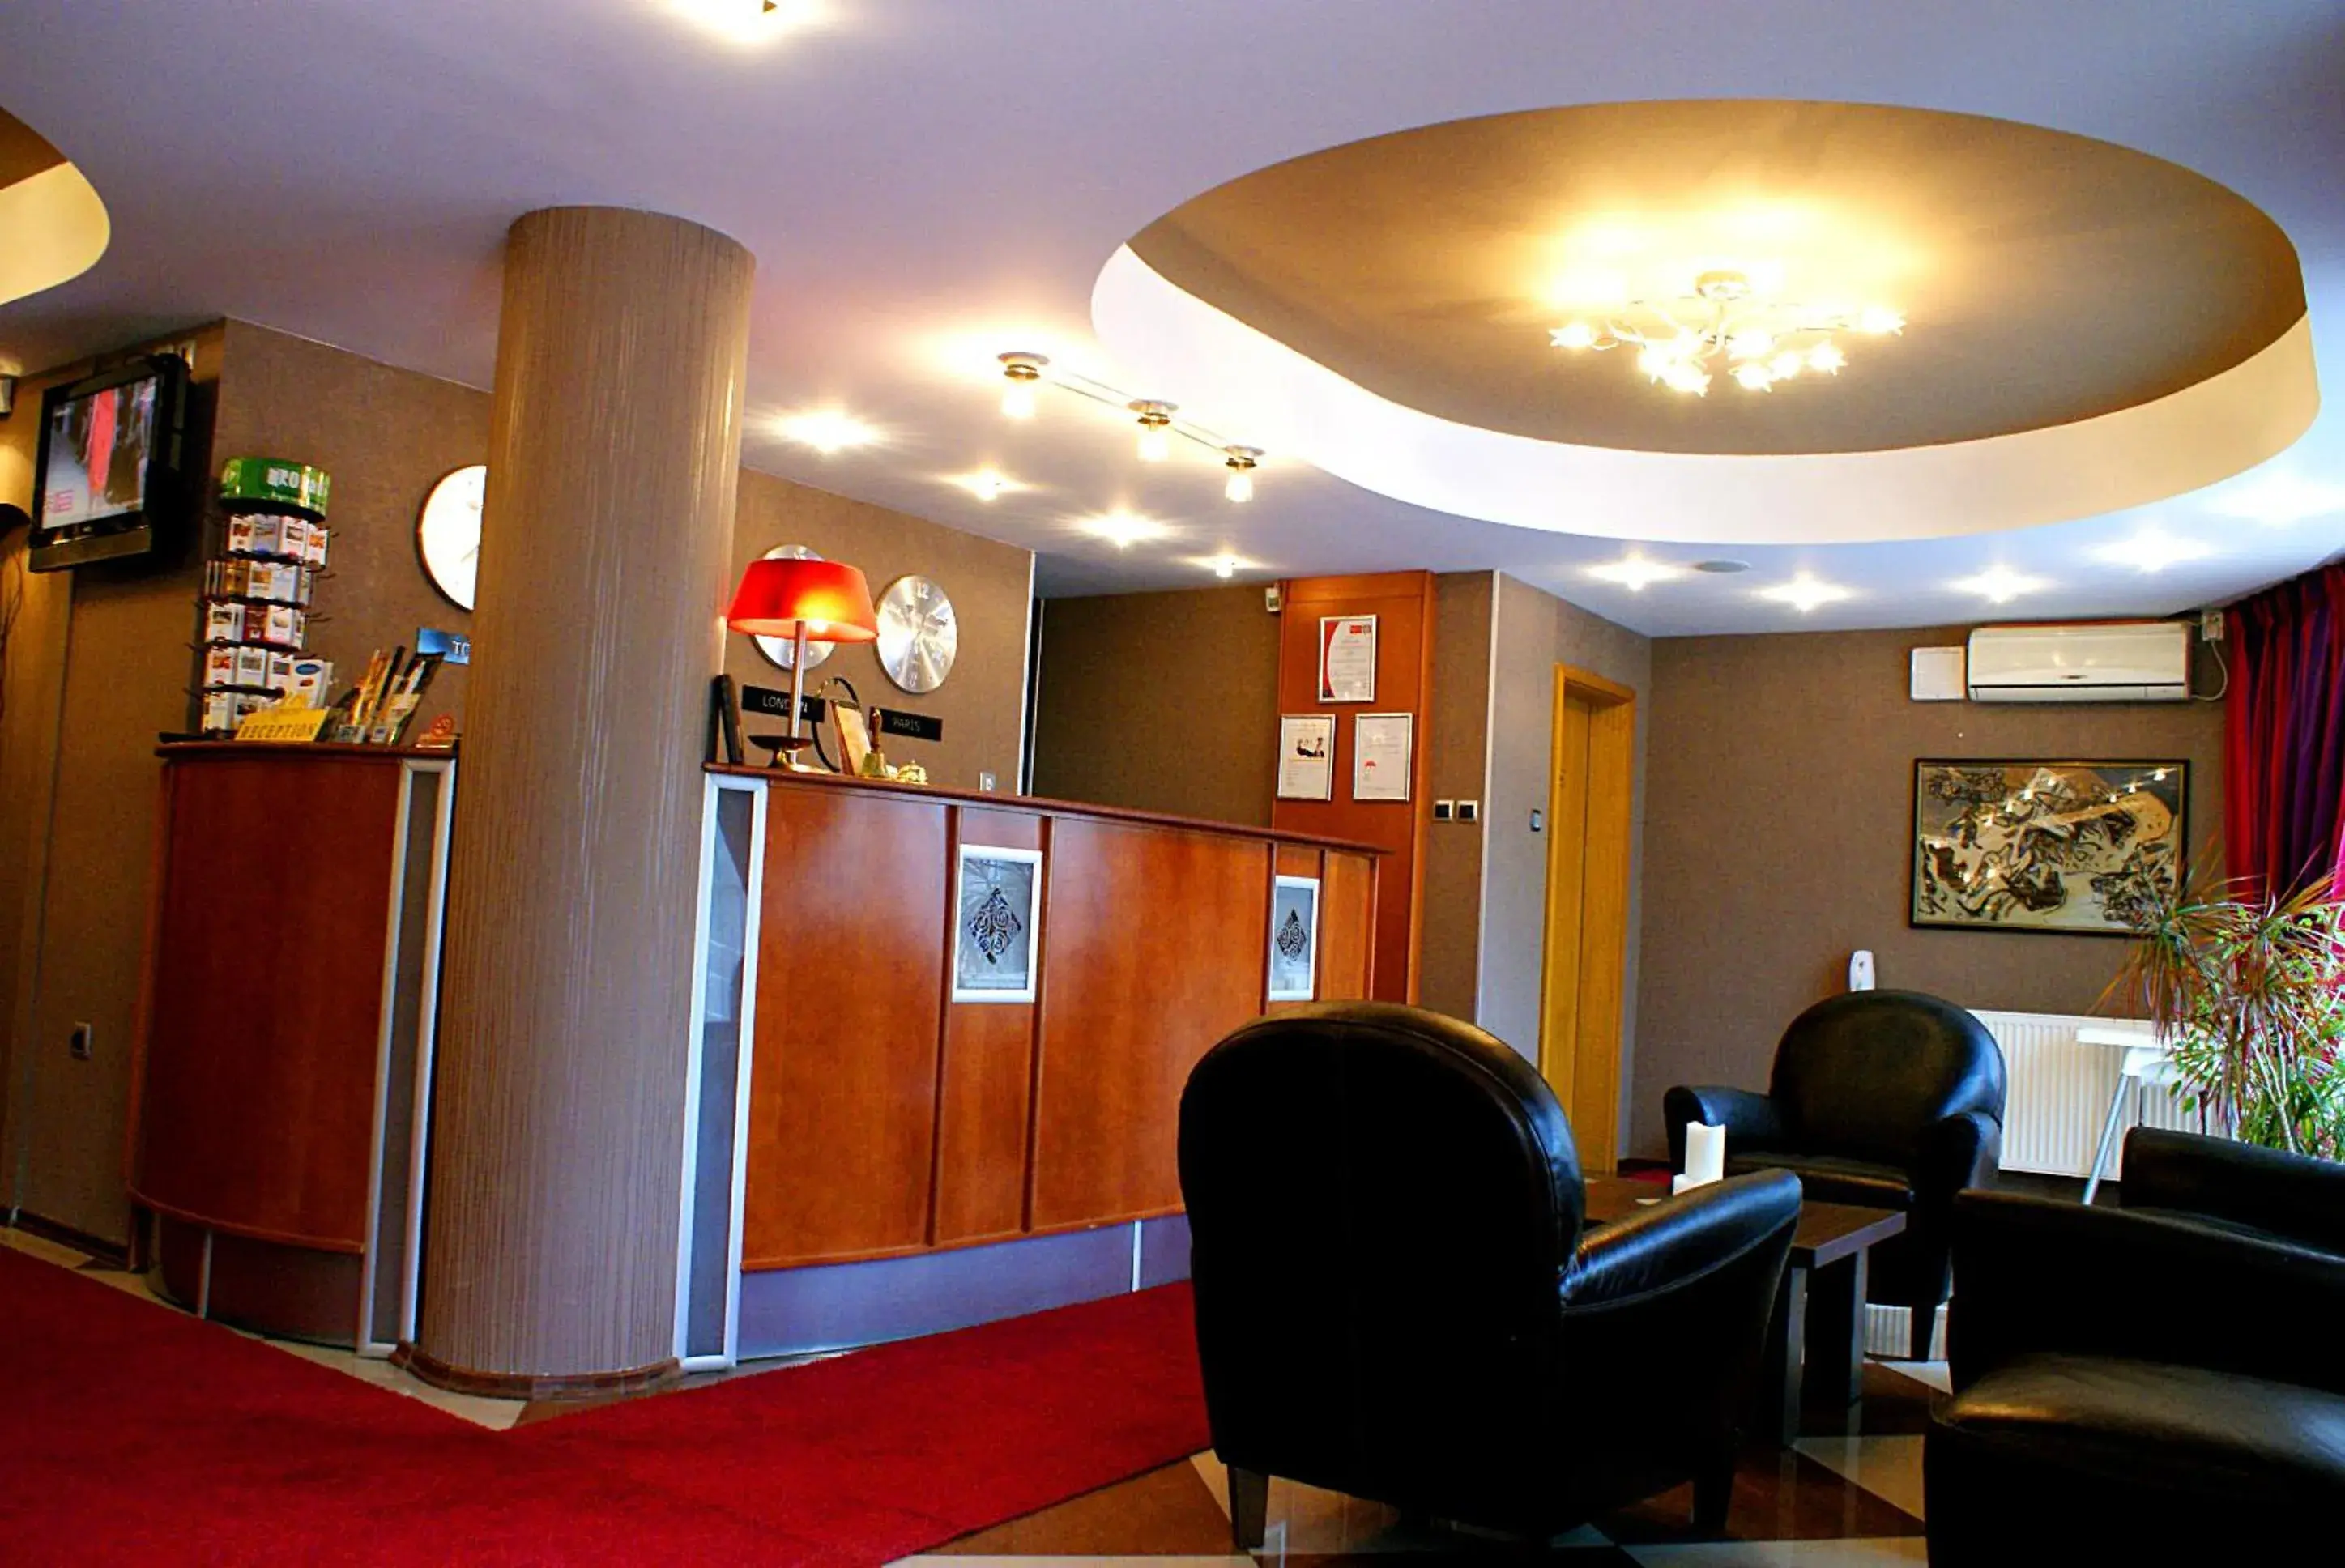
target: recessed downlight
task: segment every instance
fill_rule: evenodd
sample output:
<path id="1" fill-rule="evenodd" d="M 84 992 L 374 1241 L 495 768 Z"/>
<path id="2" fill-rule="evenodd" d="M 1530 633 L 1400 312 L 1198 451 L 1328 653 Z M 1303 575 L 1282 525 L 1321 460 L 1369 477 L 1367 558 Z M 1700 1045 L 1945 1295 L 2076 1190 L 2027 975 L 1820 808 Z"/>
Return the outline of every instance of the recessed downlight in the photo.
<path id="1" fill-rule="evenodd" d="M 1118 511 L 1081 520 L 1076 526 L 1083 532 L 1113 544 L 1120 549 L 1127 549 L 1135 543 L 1165 537 L 1171 531 L 1163 524 L 1132 512 Z"/>
<path id="2" fill-rule="evenodd" d="M 1031 487 L 989 468 L 948 477 L 947 481 L 986 501 L 994 501 L 1003 494 L 1025 491 Z"/>
<path id="3" fill-rule="evenodd" d="M 872 444 L 880 440 L 878 431 L 869 424 L 835 409 L 807 410 L 781 417 L 776 423 L 776 430 L 786 438 L 828 456 L 843 450 Z"/>
<path id="4" fill-rule="evenodd" d="M 1589 577 L 1624 586 L 1631 592 L 1639 592 L 1652 583 L 1673 580 L 1683 575 L 1684 569 L 1672 563 L 1652 560 L 1638 552 L 1632 552 L 1618 561 L 1599 564 L 1585 569 Z"/>
<path id="5" fill-rule="evenodd" d="M 2096 558 L 2113 564 L 2128 566 L 2143 573 L 2156 573 L 2176 564 L 2203 558 L 2212 553 L 2210 547 L 2197 541 L 2178 537 L 2147 527 L 2132 538 L 2095 551 Z"/>
<path id="6" fill-rule="evenodd" d="M 1972 576 L 1954 581 L 1949 585 L 1956 590 L 1979 595 L 1995 603 L 2005 603 L 2024 594 L 2038 592 L 2051 585 L 2047 580 L 2021 573 L 1998 562 Z"/>
<path id="7" fill-rule="evenodd" d="M 1822 605 L 1849 598 L 1853 590 L 1820 580 L 1806 572 L 1802 572 L 1789 582 L 1759 591 L 1759 597 L 1792 606 L 1802 613 L 1807 613 Z"/>

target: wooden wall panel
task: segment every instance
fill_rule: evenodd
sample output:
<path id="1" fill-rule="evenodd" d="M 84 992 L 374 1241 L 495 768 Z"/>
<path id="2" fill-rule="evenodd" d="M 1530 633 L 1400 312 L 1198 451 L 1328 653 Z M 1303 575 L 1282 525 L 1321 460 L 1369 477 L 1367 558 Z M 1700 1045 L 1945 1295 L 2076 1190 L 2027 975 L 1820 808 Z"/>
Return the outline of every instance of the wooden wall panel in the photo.
<path id="1" fill-rule="evenodd" d="M 1223 1035 L 1262 1011 L 1270 856 L 1263 842 L 1206 833 L 1061 818 L 1052 828 L 1030 1215 L 1036 1231 L 1170 1211 L 1181 1203 L 1174 1151 L 1178 1101 L 1190 1067 Z"/>
<path id="2" fill-rule="evenodd" d="M 883 1255 L 923 1247 L 929 1236 L 949 868 L 947 806 L 915 796 L 814 788 L 769 788 L 763 923 L 759 943 L 743 1267 L 755 1269 Z"/>
<path id="3" fill-rule="evenodd" d="M 1376 924 L 1376 874 L 1375 862 L 1365 855 L 1327 852 L 1323 880 L 1319 966 L 1319 994 L 1322 1000 L 1364 999 L 1368 996 L 1368 972 Z"/>
<path id="4" fill-rule="evenodd" d="M 1375 997 L 1412 1003 L 1417 999 L 1419 916 L 1423 896 L 1425 835 L 1429 823 L 1428 778 L 1435 584 L 1431 572 L 1411 572 L 1294 580 L 1284 585 L 1278 691 L 1280 713 L 1333 713 L 1336 718 L 1334 799 L 1325 802 L 1277 800 L 1272 825 L 1280 831 L 1370 844 L 1387 852 L 1378 864 L 1380 913 L 1370 978 Z M 1357 802 L 1351 798 L 1355 718 L 1360 713 L 1407 713 L 1415 714 L 1412 797 L 1407 803 Z M 1317 695 L 1319 622 L 1324 616 L 1373 614 L 1378 618 L 1376 696 L 1367 703 L 1321 703 Z"/>
<path id="5" fill-rule="evenodd" d="M 386 927 L 401 766 L 396 758 L 271 751 L 177 759 L 165 771 L 167 822 L 149 1018 L 130 1179 L 135 1197 L 157 1209 L 261 1239 L 356 1254 L 364 1245 Z"/>
<path id="6" fill-rule="evenodd" d="M 1037 1007 L 1032 1004 L 947 1002 L 939 1084 L 935 1204 L 930 1239 L 940 1245 L 1012 1236 L 1023 1229 Z M 962 808 L 956 813 L 957 843 L 1036 850 L 1045 847 L 1044 819 L 1028 814 Z M 1040 932 L 1035 933 L 1035 953 L 1042 953 Z M 952 962 L 949 936 L 943 961 Z"/>

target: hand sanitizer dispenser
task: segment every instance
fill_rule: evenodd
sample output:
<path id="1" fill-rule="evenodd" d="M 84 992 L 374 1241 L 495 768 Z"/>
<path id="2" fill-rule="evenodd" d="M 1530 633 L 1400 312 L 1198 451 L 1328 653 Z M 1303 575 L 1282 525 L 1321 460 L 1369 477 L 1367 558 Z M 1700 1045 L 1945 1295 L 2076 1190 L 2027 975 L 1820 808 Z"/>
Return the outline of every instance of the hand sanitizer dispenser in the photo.
<path id="1" fill-rule="evenodd" d="M 1850 991 L 1868 991 L 1875 988 L 1874 955 L 1869 950 L 1857 950 L 1853 955 L 1849 964 L 1848 983 Z"/>

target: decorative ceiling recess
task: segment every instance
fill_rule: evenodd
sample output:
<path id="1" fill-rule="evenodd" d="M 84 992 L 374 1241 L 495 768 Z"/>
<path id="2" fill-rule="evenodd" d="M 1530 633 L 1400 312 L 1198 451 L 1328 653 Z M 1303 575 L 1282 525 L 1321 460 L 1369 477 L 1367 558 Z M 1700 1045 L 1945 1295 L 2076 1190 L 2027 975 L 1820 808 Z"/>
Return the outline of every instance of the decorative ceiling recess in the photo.
<path id="1" fill-rule="evenodd" d="M 2303 432 L 2319 407 L 2297 252 L 2276 224 L 2236 193 L 2177 165 L 2112 144 L 2000 119 L 1865 105 L 1739 100 L 1595 105 L 1464 119 L 1355 142 L 1278 164 L 1211 189 L 1150 225 L 1112 258 L 1093 289 L 1093 321 L 1107 348 L 1167 393 L 1368 490 L 1458 515 L 1565 532 L 1680 541 L 1862 541 L 1985 532 L 2114 511 L 2202 487 L 2273 456 Z"/>
<path id="2" fill-rule="evenodd" d="M 0 306 L 54 287 L 86 272 L 104 254 L 110 238 L 110 222 L 104 204 L 83 174 L 36 131 L 0 108 Z"/>

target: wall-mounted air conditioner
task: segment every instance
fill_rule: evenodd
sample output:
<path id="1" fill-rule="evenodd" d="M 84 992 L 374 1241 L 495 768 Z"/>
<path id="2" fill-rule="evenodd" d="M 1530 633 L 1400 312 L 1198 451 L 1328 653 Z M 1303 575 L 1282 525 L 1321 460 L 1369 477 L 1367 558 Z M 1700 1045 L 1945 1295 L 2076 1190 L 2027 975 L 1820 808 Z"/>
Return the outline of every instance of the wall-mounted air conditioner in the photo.
<path id="1" fill-rule="evenodd" d="M 2055 703 L 2183 701 L 2188 698 L 2192 623 L 2182 621 L 2141 621 L 1983 627 L 1971 632 L 1967 660 L 1968 695 L 1974 702 Z"/>

